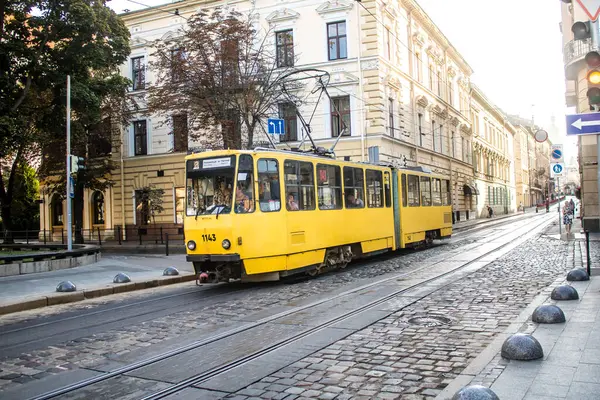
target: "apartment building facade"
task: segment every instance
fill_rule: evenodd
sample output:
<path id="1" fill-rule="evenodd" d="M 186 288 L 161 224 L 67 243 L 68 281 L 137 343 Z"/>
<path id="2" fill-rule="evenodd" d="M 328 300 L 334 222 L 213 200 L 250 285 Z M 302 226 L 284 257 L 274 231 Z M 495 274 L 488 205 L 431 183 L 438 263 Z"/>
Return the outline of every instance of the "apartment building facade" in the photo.
<path id="1" fill-rule="evenodd" d="M 395 0 L 390 2 L 337 0 L 303 0 L 291 4 L 274 1 L 234 3 L 239 12 L 253 12 L 259 16 L 257 23 L 267 32 L 275 53 L 286 54 L 286 63 L 293 61 L 295 68 L 315 68 L 327 71 L 330 75 L 329 92 L 332 98 L 317 105 L 311 125 L 312 136 L 318 146 L 330 148 L 340 133 L 342 119 L 348 129 L 335 146 L 336 157 L 354 161 L 387 162 L 409 166 L 422 166 L 449 178 L 452 183 L 452 200 L 455 220 L 473 219 L 482 215 L 484 206 L 491 203 L 498 214 L 515 209 L 514 176 L 511 150 L 515 127 L 506 124 L 480 92 L 474 102 L 470 66 L 414 0 Z M 163 189 L 163 210 L 152 222 L 163 227 L 181 230 L 185 195 L 185 175 L 183 159 L 187 153 L 201 146 L 189 137 L 188 121 L 183 114 L 153 115 L 146 108 L 147 90 L 155 81 L 155 73 L 150 66 L 156 41 L 168 40 L 180 34 L 190 16 L 202 9 L 224 5 L 225 3 L 190 0 L 129 12 L 121 15 L 131 33 L 132 52 L 128 62 L 121 67 L 121 73 L 133 81 L 129 96 L 134 96 L 139 108 L 126 130 L 113 125 L 113 146 L 111 156 L 117 167 L 110 178 L 116 183 L 105 192 L 86 192 L 84 229 L 102 229 L 109 235 L 117 227 L 130 236 L 151 223 L 143 198 L 144 189 L 151 188 Z M 308 141 L 292 104 L 281 103 L 273 116 L 285 119 L 286 134 L 272 138 L 280 148 L 295 147 Z M 502 143 L 474 137 L 474 132 L 485 136 L 485 118 L 493 118 L 495 128 L 502 132 Z M 47 225 L 62 228 L 56 216 L 61 206 L 59 200 L 46 206 Z M 301 115 L 311 115 L 314 105 L 300 105 Z M 488 155 L 494 160 L 494 170 L 486 174 Z M 259 135 L 254 142 L 259 145 L 268 145 L 267 137 Z M 473 103 L 479 114 L 477 127 L 473 128 Z M 98 204 L 102 204 L 103 219 L 95 217 L 100 213 Z"/>

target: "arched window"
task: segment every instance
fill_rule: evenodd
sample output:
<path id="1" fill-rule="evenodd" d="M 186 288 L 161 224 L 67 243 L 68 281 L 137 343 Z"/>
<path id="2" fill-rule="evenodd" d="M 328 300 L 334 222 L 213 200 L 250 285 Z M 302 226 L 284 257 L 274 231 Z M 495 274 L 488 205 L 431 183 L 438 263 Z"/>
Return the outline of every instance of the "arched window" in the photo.
<path id="1" fill-rule="evenodd" d="M 104 217 L 104 196 L 102 192 L 96 191 L 93 195 L 92 199 L 93 219 L 93 224 L 105 224 Z"/>
<path id="2" fill-rule="evenodd" d="M 58 194 L 54 194 L 52 198 L 51 204 L 52 222 L 52 226 L 63 226 L 63 202 L 61 196 Z"/>

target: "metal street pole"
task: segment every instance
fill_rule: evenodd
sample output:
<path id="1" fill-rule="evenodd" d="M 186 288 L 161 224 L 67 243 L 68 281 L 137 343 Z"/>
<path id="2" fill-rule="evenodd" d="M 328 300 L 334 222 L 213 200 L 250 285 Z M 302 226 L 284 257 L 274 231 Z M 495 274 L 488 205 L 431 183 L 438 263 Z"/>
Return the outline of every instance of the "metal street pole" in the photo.
<path id="1" fill-rule="evenodd" d="M 72 234 L 71 211 L 71 199 L 70 195 L 71 189 L 71 180 L 70 139 L 70 79 L 70 75 L 67 75 L 67 89 L 66 112 L 66 133 L 67 137 L 66 156 L 66 192 L 67 214 L 66 222 L 67 224 L 67 241 L 68 251 L 72 251 Z"/>

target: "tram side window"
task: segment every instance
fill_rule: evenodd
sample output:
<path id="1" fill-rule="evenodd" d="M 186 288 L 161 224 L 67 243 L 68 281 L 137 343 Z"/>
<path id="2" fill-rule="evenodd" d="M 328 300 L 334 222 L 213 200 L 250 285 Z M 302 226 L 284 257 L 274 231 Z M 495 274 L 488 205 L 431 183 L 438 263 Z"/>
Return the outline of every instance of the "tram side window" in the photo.
<path id="1" fill-rule="evenodd" d="M 313 164 L 309 162 L 305 162 L 286 160 L 284 163 L 284 170 L 286 190 L 286 207 L 288 211 L 311 210 L 315 210 L 314 189 L 314 183 Z"/>
<path id="2" fill-rule="evenodd" d="M 451 205 L 451 200 L 450 181 L 448 180 L 442 180 L 442 201 L 444 206 L 447 206 Z"/>
<path id="3" fill-rule="evenodd" d="M 421 202 L 422 206 L 431 206 L 432 202 L 431 201 L 431 182 L 429 177 L 420 177 L 420 182 Z"/>
<path id="4" fill-rule="evenodd" d="M 364 176 L 363 169 L 359 168 L 345 167 L 343 168 L 344 178 L 344 193 L 346 201 L 346 208 L 364 208 Z"/>
<path id="5" fill-rule="evenodd" d="M 407 194 L 407 179 L 405 174 L 402 174 L 401 176 L 402 196 L 402 206 L 405 207 L 407 206 L 408 195 Z"/>
<path id="6" fill-rule="evenodd" d="M 366 172 L 367 194 L 367 204 L 369 208 L 383 208 L 383 194 L 382 175 L 382 171 L 368 170 Z"/>
<path id="7" fill-rule="evenodd" d="M 386 207 L 391 207 L 391 190 L 390 185 L 391 185 L 389 172 L 385 172 L 384 175 L 384 190 Z"/>
<path id="8" fill-rule="evenodd" d="M 319 209 L 325 210 L 328 209 L 341 209 L 343 205 L 342 204 L 341 178 L 341 171 L 339 166 L 318 164 L 317 167 L 318 199 Z"/>
<path id="9" fill-rule="evenodd" d="M 239 161 L 235 199 L 235 213 L 250 213 L 254 211 L 254 195 L 253 172 L 253 161 L 252 156 L 245 154 L 240 156 Z"/>
<path id="10" fill-rule="evenodd" d="M 274 159 L 259 159 L 257 165 L 258 169 L 259 191 L 259 205 L 262 212 L 270 212 L 281 210 L 280 186 L 278 168 L 278 161 Z"/>
<path id="11" fill-rule="evenodd" d="M 412 175 L 408 175 L 408 203 L 409 207 L 420 207 L 419 184 L 419 177 Z"/>
<path id="12" fill-rule="evenodd" d="M 432 178 L 432 202 L 433 206 L 441 206 L 442 204 L 441 189 L 441 180 L 437 178 Z"/>

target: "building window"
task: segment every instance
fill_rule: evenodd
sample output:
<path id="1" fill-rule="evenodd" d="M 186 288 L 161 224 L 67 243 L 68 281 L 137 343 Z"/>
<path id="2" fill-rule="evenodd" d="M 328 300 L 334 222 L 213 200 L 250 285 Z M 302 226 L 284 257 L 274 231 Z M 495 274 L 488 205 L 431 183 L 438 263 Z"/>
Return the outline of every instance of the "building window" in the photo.
<path id="1" fill-rule="evenodd" d="M 437 95 L 440 97 L 444 96 L 443 95 L 443 84 L 441 76 L 441 71 L 438 70 L 436 76 L 437 74 Z"/>
<path id="2" fill-rule="evenodd" d="M 187 112 L 183 114 L 175 115 L 172 116 L 173 122 L 173 128 L 174 150 L 176 152 L 187 152 L 188 148 L 188 119 Z"/>
<path id="3" fill-rule="evenodd" d="M 454 94 L 454 85 L 452 81 L 449 81 L 448 84 L 448 103 L 453 106 Z"/>
<path id="4" fill-rule="evenodd" d="M 433 91 L 434 83 L 434 68 L 432 64 L 430 64 L 429 67 L 429 88 L 432 92 Z"/>
<path id="5" fill-rule="evenodd" d="M 147 196 L 145 196 L 143 190 L 135 190 L 136 218 L 136 222 L 138 226 L 143 225 L 147 225 L 151 223 L 150 216 L 150 204 Z"/>
<path id="6" fill-rule="evenodd" d="M 331 117 L 332 133 L 332 137 L 337 137 L 344 127 L 346 129 L 343 136 L 350 136 L 351 132 L 350 109 L 350 96 L 345 96 L 343 97 L 337 97 L 331 99 Z"/>
<path id="7" fill-rule="evenodd" d="M 144 56 L 139 56 L 141 57 L 136 57 L 131 59 L 132 72 L 133 90 L 141 90 L 145 89 L 145 71 Z"/>
<path id="8" fill-rule="evenodd" d="M 391 97 L 389 100 L 389 121 L 388 119 L 389 127 L 389 135 L 393 137 L 394 135 L 394 101 Z"/>
<path id="9" fill-rule="evenodd" d="M 422 148 L 423 144 L 423 137 L 422 124 L 423 114 L 419 113 L 418 116 L 418 128 L 419 144 Z"/>
<path id="10" fill-rule="evenodd" d="M 452 158 L 456 158 L 455 149 L 455 132 L 453 131 L 451 131 L 451 138 L 450 136 L 451 144 L 451 154 Z"/>
<path id="11" fill-rule="evenodd" d="M 390 29 L 386 27 L 384 28 L 385 30 L 384 35 L 386 53 L 385 55 L 390 61 L 392 55 L 391 48 Z"/>
<path id="12" fill-rule="evenodd" d="M 439 142 L 439 149 L 440 153 L 444 153 L 443 138 L 443 124 L 440 124 L 439 127 L 439 136 L 438 134 Z"/>
<path id="13" fill-rule="evenodd" d="M 336 22 L 327 24 L 328 40 L 328 54 L 329 60 L 343 59 L 347 58 L 347 45 L 346 22 L 342 21 L 343 22 Z"/>
<path id="14" fill-rule="evenodd" d="M 422 61 L 420 53 L 415 53 L 415 64 L 416 78 L 419 83 L 422 83 Z"/>
<path id="15" fill-rule="evenodd" d="M 104 196 L 102 192 L 96 191 L 93 195 L 92 199 L 93 219 L 93 224 L 98 225 L 105 223 L 104 216 Z"/>
<path id="16" fill-rule="evenodd" d="M 344 193 L 346 200 L 346 208 L 364 208 L 364 172 L 362 168 L 343 167 L 344 181 Z"/>
<path id="17" fill-rule="evenodd" d="M 147 155 L 147 124 L 146 120 L 141 120 L 133 122 L 134 138 L 134 153 L 136 156 L 141 155 Z"/>
<path id="18" fill-rule="evenodd" d="M 382 171 L 367 170 L 366 173 L 367 197 L 367 206 L 370 208 L 380 208 L 384 207 L 383 200 Z"/>
<path id="19" fill-rule="evenodd" d="M 319 209 L 340 209 L 343 207 L 342 198 L 341 173 L 340 166 L 317 164 L 317 183 L 318 195 L 317 193 Z"/>
<path id="20" fill-rule="evenodd" d="M 172 49 L 171 52 L 171 78 L 174 83 L 178 83 L 184 79 L 184 65 L 185 55 L 183 50 L 179 49 Z"/>
<path id="21" fill-rule="evenodd" d="M 435 122 L 433 119 L 431 124 L 432 138 L 432 147 L 435 152 L 436 150 L 436 139 L 435 126 Z"/>
<path id="22" fill-rule="evenodd" d="M 294 49 L 293 36 L 293 32 L 291 29 L 286 31 L 276 32 L 276 49 L 277 67 L 290 67 L 294 65 Z"/>
<path id="23" fill-rule="evenodd" d="M 184 224 L 185 206 L 185 199 L 186 191 L 185 187 L 174 187 L 175 195 L 175 222 L 178 224 Z"/>
<path id="24" fill-rule="evenodd" d="M 279 105 L 279 117 L 284 120 L 285 134 L 279 137 L 281 142 L 294 141 L 298 141 L 297 126 L 297 118 L 296 105 L 293 103 L 283 103 Z"/>
<path id="25" fill-rule="evenodd" d="M 52 223 L 53 226 L 63 226 L 63 202 L 61 196 L 57 194 L 54 194 L 51 201 Z"/>
<path id="26" fill-rule="evenodd" d="M 275 159 L 259 159 L 257 165 L 258 169 L 259 191 L 259 204 L 262 212 L 270 212 L 279 211 L 281 208 L 280 187 L 278 161 Z"/>

